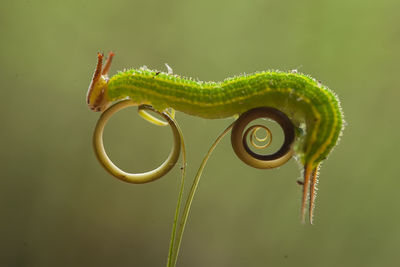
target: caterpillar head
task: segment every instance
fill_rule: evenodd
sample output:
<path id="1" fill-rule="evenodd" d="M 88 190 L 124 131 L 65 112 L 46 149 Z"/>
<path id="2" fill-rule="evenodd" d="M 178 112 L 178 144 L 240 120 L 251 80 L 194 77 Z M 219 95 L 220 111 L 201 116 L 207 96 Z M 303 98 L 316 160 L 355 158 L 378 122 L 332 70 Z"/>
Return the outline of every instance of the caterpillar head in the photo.
<path id="1" fill-rule="evenodd" d="M 102 53 L 98 53 L 98 59 L 96 68 L 91 82 L 87 94 L 87 103 L 90 109 L 94 111 L 103 111 L 109 106 L 110 102 L 107 97 L 107 91 L 108 77 L 107 75 L 110 68 L 112 59 L 115 53 L 110 52 L 109 56 L 103 69 L 102 67 L 102 63 L 104 55 Z"/>

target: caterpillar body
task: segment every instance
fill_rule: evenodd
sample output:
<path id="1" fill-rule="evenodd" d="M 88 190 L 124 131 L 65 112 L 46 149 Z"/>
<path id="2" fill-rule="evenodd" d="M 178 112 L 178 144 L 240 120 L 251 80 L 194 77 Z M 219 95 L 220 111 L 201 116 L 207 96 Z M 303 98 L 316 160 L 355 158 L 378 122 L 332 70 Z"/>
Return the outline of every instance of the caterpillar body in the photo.
<path id="1" fill-rule="evenodd" d="M 98 53 L 98 63 L 87 96 L 87 102 L 90 108 L 95 111 L 103 111 L 114 101 L 129 98 L 138 105 L 147 104 L 160 111 L 170 108 L 195 116 L 210 119 L 224 118 L 241 115 L 249 110 L 260 107 L 271 107 L 279 110 L 288 116 L 296 129 L 295 134 L 294 154 L 299 162 L 304 166 L 304 174 L 302 208 L 302 214 L 304 215 L 307 196 L 310 189 L 310 214 L 312 214 L 315 194 L 315 187 L 320 163 L 328 156 L 336 144 L 341 134 L 344 122 L 339 100 L 335 94 L 328 88 L 309 76 L 294 72 L 267 71 L 225 79 L 221 82 L 201 82 L 168 73 L 154 71 L 146 68 L 125 70 L 108 79 L 107 75 L 114 54 L 111 52 L 103 70 L 102 65 L 103 55 Z"/>

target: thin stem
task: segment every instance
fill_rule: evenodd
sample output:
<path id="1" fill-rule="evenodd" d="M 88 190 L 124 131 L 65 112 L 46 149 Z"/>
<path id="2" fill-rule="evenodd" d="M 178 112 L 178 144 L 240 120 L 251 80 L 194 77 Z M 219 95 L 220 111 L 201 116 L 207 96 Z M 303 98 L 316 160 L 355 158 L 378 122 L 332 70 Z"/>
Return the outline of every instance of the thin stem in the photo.
<path id="1" fill-rule="evenodd" d="M 176 228 L 180 211 L 181 207 L 182 199 L 184 188 L 186 173 L 186 168 L 187 164 L 186 157 L 186 152 L 183 135 L 179 127 L 178 127 L 181 140 L 182 159 L 181 174 L 181 180 L 178 198 L 174 217 L 174 221 L 173 223 L 169 250 L 167 262 L 167 267 L 171 267 L 172 259 L 173 259 L 174 247 L 176 239 L 175 237 L 176 233 Z M 172 120 L 178 125 L 175 120 L 171 117 Z"/>
<path id="2" fill-rule="evenodd" d="M 176 242 L 172 256 L 170 259 L 168 267 L 175 267 L 176 265 L 183 234 L 187 220 L 191 205 L 194 198 L 195 193 L 200 180 L 201 175 L 208 160 L 215 148 L 221 140 L 232 128 L 235 122 L 233 122 L 219 135 L 210 148 L 203 160 L 199 168 L 194 180 L 190 191 L 187 198 L 183 212 L 181 217 L 177 234 L 176 239 L 175 237 Z"/>

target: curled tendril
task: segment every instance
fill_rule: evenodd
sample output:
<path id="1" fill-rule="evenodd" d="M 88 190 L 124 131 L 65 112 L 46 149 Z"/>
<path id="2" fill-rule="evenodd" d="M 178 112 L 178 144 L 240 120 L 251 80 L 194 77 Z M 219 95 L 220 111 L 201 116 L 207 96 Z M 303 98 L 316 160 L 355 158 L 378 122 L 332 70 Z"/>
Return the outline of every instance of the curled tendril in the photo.
<path id="1" fill-rule="evenodd" d="M 136 104 L 130 100 L 125 100 L 115 104 L 102 113 L 96 125 L 93 138 L 93 142 L 95 153 L 99 161 L 108 172 L 117 178 L 126 182 L 133 183 L 145 183 L 153 181 L 162 177 L 172 169 L 176 163 L 179 157 L 181 149 L 181 138 L 182 134 L 179 127 L 173 118 L 171 118 L 169 114 L 165 112 L 159 112 L 150 106 L 146 105 L 139 106 L 139 110 L 146 110 L 154 112 L 162 116 L 166 121 L 166 122 L 171 128 L 173 134 L 174 144 L 172 149 L 167 159 L 156 169 L 142 173 L 127 173 L 119 168 L 110 160 L 105 151 L 103 143 L 103 131 L 106 124 L 110 117 L 120 110 L 130 106 L 136 106 Z"/>
<path id="2" fill-rule="evenodd" d="M 253 125 L 247 129 L 243 136 L 243 138 L 247 138 L 247 137 L 250 133 L 250 142 L 253 147 L 257 149 L 264 149 L 270 146 L 272 142 L 272 134 L 269 128 L 263 125 Z M 262 129 L 266 132 L 266 136 L 262 138 L 258 137 L 257 132 L 261 129 Z M 265 142 L 264 144 L 260 145 L 255 142 L 254 139 L 259 142 L 261 143 Z"/>
<path id="3" fill-rule="evenodd" d="M 231 140 L 232 146 L 237 156 L 244 162 L 252 167 L 261 169 L 270 168 L 274 168 L 282 165 L 288 161 L 292 157 L 293 153 L 292 146 L 294 142 L 295 135 L 294 126 L 290 119 L 282 112 L 274 108 L 268 107 L 261 107 L 259 108 L 252 109 L 242 114 L 236 121 L 232 129 Z M 256 148 L 264 148 L 270 145 L 272 138 L 270 130 L 266 127 L 262 125 L 256 125 L 249 127 L 245 132 L 245 129 L 249 123 L 260 118 L 269 118 L 275 121 L 280 125 L 284 132 L 285 139 L 284 142 L 278 151 L 269 155 L 263 155 L 253 152 L 249 147 L 247 143 L 247 137 L 250 133 L 250 143 Z M 256 133 L 258 129 L 263 129 L 267 132 L 267 136 L 263 138 L 257 138 Z M 252 138 L 262 142 L 269 139 L 267 143 L 263 145 L 257 145 Z"/>
<path id="4" fill-rule="evenodd" d="M 282 112 L 274 108 L 268 107 L 258 107 L 250 110 L 242 114 L 233 124 L 231 139 L 232 146 L 237 156 L 245 163 L 253 167 L 262 169 L 269 168 L 274 168 L 282 165 L 288 161 L 293 155 L 292 146 L 295 138 L 295 133 L 293 124 L 287 116 Z M 150 182 L 162 177 L 171 170 L 178 160 L 180 153 L 182 138 L 182 134 L 180 129 L 170 112 L 166 111 L 161 113 L 157 111 L 152 107 L 148 105 L 141 105 L 138 109 L 140 115 L 147 114 L 144 118 L 152 122 L 157 121 L 156 125 L 170 125 L 174 138 L 174 144 L 170 154 L 163 164 L 154 170 L 143 173 L 134 174 L 125 172 L 120 169 L 110 160 L 105 151 L 103 144 L 103 132 L 105 125 L 111 116 L 120 110 L 130 106 L 135 106 L 136 104 L 130 100 L 124 100 L 113 105 L 102 114 L 96 126 L 93 139 L 94 148 L 97 158 L 106 170 L 114 176 L 124 181 L 132 183 L 145 183 Z M 253 125 L 246 129 L 247 125 L 258 118 L 269 118 L 275 121 L 280 125 L 284 132 L 285 137 L 284 142 L 278 151 L 272 154 L 267 155 L 257 154 L 250 149 L 246 139 L 249 139 L 252 146 L 257 149 L 263 149 L 268 147 L 272 141 L 272 133 L 268 127 L 261 125 Z M 166 121 L 164 122 L 156 119 L 145 111 L 152 111 L 162 116 Z M 261 128 L 266 132 L 266 136 L 262 138 L 258 137 L 257 133 Z M 261 146 L 254 141 L 265 142 Z"/>
<path id="5" fill-rule="evenodd" d="M 244 113 L 234 122 L 229 125 L 217 138 L 202 161 L 189 192 L 178 225 L 178 216 L 179 216 L 185 177 L 186 156 L 182 133 L 178 125 L 174 119 L 174 110 L 162 112 L 162 113 L 147 105 L 141 105 L 138 109 L 140 115 L 151 123 L 162 126 L 169 125 L 173 133 L 174 145 L 167 159 L 157 168 L 149 172 L 134 174 L 125 172 L 120 169 L 108 158 L 103 145 L 103 132 L 105 125 L 111 116 L 120 110 L 130 106 L 135 106 L 136 104 L 130 100 L 125 100 L 115 104 L 106 110 L 101 116 L 97 123 L 93 138 L 94 150 L 99 161 L 108 172 L 119 179 L 131 183 L 145 183 L 150 182 L 162 177 L 171 170 L 178 160 L 181 149 L 182 148 L 183 159 L 182 176 L 177 204 L 172 231 L 167 266 L 170 267 L 176 265 L 182 238 L 192 202 L 202 173 L 207 162 L 213 151 L 224 136 L 232 129 L 231 140 L 232 146 L 237 156 L 248 165 L 257 168 L 272 168 L 280 166 L 287 162 L 291 157 L 293 153 L 292 146 L 295 137 L 293 124 L 287 116 L 279 110 L 268 107 L 255 108 Z M 272 134 L 268 127 L 261 125 L 255 125 L 251 126 L 245 131 L 247 125 L 258 118 L 269 118 L 274 120 L 280 125 L 284 132 L 285 140 L 280 149 L 276 152 L 270 155 L 262 155 L 254 153 L 248 146 L 247 142 L 248 136 L 252 146 L 257 149 L 262 149 L 268 147 L 272 141 Z M 147 113 L 146 111 L 152 111 L 162 116 L 166 122 L 160 120 Z M 257 132 L 261 129 L 265 130 L 266 136 L 262 138 L 258 137 Z M 254 139 L 258 142 L 266 142 L 261 145 L 257 144 Z"/>

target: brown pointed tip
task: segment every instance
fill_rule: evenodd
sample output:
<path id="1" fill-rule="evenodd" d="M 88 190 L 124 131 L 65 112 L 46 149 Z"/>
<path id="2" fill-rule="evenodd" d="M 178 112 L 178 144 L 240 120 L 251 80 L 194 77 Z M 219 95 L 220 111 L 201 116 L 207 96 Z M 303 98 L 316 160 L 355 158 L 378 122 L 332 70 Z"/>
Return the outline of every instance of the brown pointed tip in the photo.
<path id="1" fill-rule="evenodd" d="M 89 87 L 87 94 L 87 104 L 89 104 L 91 95 L 93 91 L 95 85 L 100 78 L 101 77 L 102 67 L 102 63 L 104 55 L 102 53 L 98 52 L 97 55 L 97 64 L 93 75 L 92 80 Z"/>
<path id="2" fill-rule="evenodd" d="M 102 71 L 102 75 L 107 75 L 109 71 L 111 66 L 112 60 L 115 54 L 114 52 L 110 52 L 107 59 L 104 67 Z"/>
<path id="3" fill-rule="evenodd" d="M 97 81 L 100 78 L 101 74 L 102 66 L 102 62 L 104 57 L 103 53 L 98 52 L 97 55 L 97 63 L 95 71 L 92 79 L 93 81 Z"/>
<path id="4" fill-rule="evenodd" d="M 313 224 L 313 211 L 310 211 L 309 214 L 309 222 L 312 226 Z"/>
<path id="5" fill-rule="evenodd" d="M 315 206 L 316 190 L 316 186 L 317 182 L 319 165 L 317 165 L 317 166 L 313 168 L 311 174 L 311 178 L 309 204 L 309 220 L 312 225 L 313 223 L 313 217 Z"/>
<path id="6" fill-rule="evenodd" d="M 304 168 L 303 188 L 302 200 L 301 209 L 301 219 L 302 223 L 305 223 L 307 198 L 308 196 L 310 184 L 312 170 L 310 164 L 306 164 Z"/>

